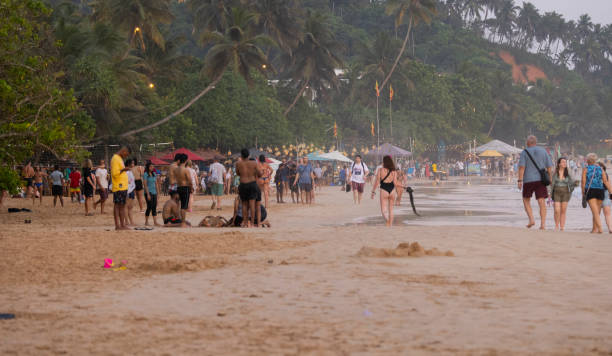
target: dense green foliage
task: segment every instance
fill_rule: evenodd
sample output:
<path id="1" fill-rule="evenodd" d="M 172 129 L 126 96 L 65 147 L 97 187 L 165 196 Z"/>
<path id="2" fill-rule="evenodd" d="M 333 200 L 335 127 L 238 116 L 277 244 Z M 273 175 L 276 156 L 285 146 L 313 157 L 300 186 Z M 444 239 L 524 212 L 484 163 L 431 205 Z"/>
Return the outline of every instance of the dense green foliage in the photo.
<path id="1" fill-rule="evenodd" d="M 23 41 L 40 41 L 38 49 L 50 63 L 44 76 L 47 87 L 30 85 L 27 90 L 50 91 L 50 84 L 62 98 L 77 98 L 61 115 L 51 115 L 51 107 L 44 106 L 45 121 L 59 116 L 62 126 L 68 120 L 76 124 L 85 139 L 95 125 L 95 136 L 90 142 L 147 141 L 173 141 L 177 146 L 218 148 L 224 151 L 257 144 L 261 146 L 308 142 L 329 146 L 337 142 L 331 129 L 336 121 L 339 141 L 345 145 L 370 146 L 376 142 L 370 131 L 376 120 L 375 82 L 382 84 L 379 105 L 381 138 L 406 146 L 414 139 L 421 152 L 443 140 L 448 146 L 493 137 L 513 142 L 533 133 L 546 141 L 578 146 L 594 145 L 612 132 L 612 27 L 593 24 L 586 15 L 574 23 L 553 12 L 542 14 L 528 2 L 518 8 L 513 0 L 380 0 L 181 0 L 71 1 L 49 0 L 52 16 L 27 16 L 37 30 L 51 28 L 35 40 L 7 37 L 7 46 L 30 48 Z M 526 84 L 513 82 L 511 68 L 496 55 L 501 49 L 510 52 L 519 63 L 537 65 L 549 78 Z M 44 127 L 67 134 L 69 145 L 75 138 L 75 131 L 54 129 L 48 124 Z M 389 85 L 396 91 L 393 102 L 389 104 Z M 19 63 L 26 64 L 29 55 L 25 49 Z M 88 115 L 67 114 L 78 111 L 79 104 Z M 42 99 L 30 109 L 43 106 Z M 18 2 L 1 0 L 13 6 Z"/>
<path id="2" fill-rule="evenodd" d="M 24 160 L 44 151 L 51 151 L 60 157 L 76 154 L 74 147 L 81 139 L 89 139 L 93 133 L 91 120 L 81 111 L 69 88 L 62 88 L 55 79 L 64 75 L 54 61 L 53 55 L 57 50 L 55 44 L 47 41 L 50 37 L 48 26 L 44 22 L 49 12 L 40 1 L 33 0 L 3 0 L 0 7 L 0 166 L 7 166 Z"/>

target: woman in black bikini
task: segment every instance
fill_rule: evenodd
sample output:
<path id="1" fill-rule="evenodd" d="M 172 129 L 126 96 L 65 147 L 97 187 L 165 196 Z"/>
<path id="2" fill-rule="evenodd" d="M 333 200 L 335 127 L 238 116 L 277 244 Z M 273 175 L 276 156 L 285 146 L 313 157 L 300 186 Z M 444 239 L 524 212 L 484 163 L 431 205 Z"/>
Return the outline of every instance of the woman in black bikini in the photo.
<path id="1" fill-rule="evenodd" d="M 386 226 L 391 227 L 393 224 L 393 209 L 396 198 L 396 189 L 403 189 L 402 185 L 398 180 L 398 174 L 391 156 L 386 155 L 383 159 L 383 167 L 380 168 L 377 173 L 374 181 L 372 193 L 372 200 L 376 193 L 376 189 L 380 184 L 381 191 L 380 198 L 381 212 L 386 221 Z"/>

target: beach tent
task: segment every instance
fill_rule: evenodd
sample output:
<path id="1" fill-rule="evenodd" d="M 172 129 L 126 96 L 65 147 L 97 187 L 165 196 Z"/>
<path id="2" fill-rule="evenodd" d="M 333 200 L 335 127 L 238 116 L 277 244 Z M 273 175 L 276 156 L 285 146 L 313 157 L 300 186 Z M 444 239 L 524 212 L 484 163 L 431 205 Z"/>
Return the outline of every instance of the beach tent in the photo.
<path id="1" fill-rule="evenodd" d="M 368 152 L 366 156 L 370 158 L 375 158 L 382 157 L 388 155 L 394 158 L 404 158 L 411 157 L 412 153 L 399 147 L 391 145 L 390 143 L 386 143 L 377 148 L 372 150 Z"/>
<path id="2" fill-rule="evenodd" d="M 523 150 L 505 143 L 499 140 L 493 140 L 489 142 L 476 148 L 475 151 L 479 155 L 484 152 L 488 150 L 495 150 L 503 155 L 520 154 Z"/>
<path id="3" fill-rule="evenodd" d="M 503 155 L 497 151 L 495 150 L 487 150 L 479 154 L 479 156 L 484 157 L 503 157 Z"/>
<path id="4" fill-rule="evenodd" d="M 354 161 L 347 157 L 342 154 L 341 152 L 337 151 L 333 151 L 333 152 L 321 154 L 319 157 L 325 160 L 334 161 L 344 162 L 348 163 L 352 163 Z"/>
<path id="5" fill-rule="evenodd" d="M 256 148 L 250 148 L 249 150 L 250 156 L 250 158 L 258 159 L 260 155 L 264 154 L 263 155 L 267 158 L 270 158 L 274 156 L 270 153 L 265 151 L 262 151 Z M 230 157 L 235 158 L 237 158 L 236 159 L 241 157 L 241 153 L 237 152 Z"/>
<path id="6" fill-rule="evenodd" d="M 161 157 L 159 157 L 160 159 L 169 161 L 173 161 L 176 154 L 186 154 L 189 160 L 194 161 L 199 161 L 203 162 L 208 160 L 207 159 L 185 148 L 180 148 Z"/>
<path id="7" fill-rule="evenodd" d="M 314 152 L 307 155 L 307 156 L 310 161 L 331 161 L 331 159 L 321 157 L 321 153 L 320 155 L 318 152 Z"/>
<path id="8" fill-rule="evenodd" d="M 212 160 L 217 159 L 220 161 L 224 160 L 227 157 L 216 150 L 210 149 L 205 149 L 203 150 L 197 150 L 195 153 L 201 157 L 206 161 L 214 161 Z"/>
<path id="9" fill-rule="evenodd" d="M 164 166 L 169 165 L 169 163 L 156 157 L 151 157 L 146 160 L 147 161 L 151 161 L 152 164 L 158 166 Z"/>

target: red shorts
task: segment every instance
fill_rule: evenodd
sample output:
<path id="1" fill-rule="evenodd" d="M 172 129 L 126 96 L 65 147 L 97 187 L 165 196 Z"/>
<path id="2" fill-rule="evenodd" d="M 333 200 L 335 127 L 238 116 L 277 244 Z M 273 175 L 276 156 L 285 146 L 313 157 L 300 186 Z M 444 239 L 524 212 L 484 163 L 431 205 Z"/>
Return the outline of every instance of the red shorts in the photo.
<path id="1" fill-rule="evenodd" d="M 548 191 L 546 186 L 540 181 L 533 182 L 523 183 L 523 192 L 522 194 L 523 198 L 531 198 L 535 192 L 536 199 L 544 199 L 548 197 Z"/>
<path id="2" fill-rule="evenodd" d="M 364 191 L 365 183 L 363 183 L 351 182 L 351 184 L 353 191 L 355 191 L 359 193 L 363 193 Z"/>

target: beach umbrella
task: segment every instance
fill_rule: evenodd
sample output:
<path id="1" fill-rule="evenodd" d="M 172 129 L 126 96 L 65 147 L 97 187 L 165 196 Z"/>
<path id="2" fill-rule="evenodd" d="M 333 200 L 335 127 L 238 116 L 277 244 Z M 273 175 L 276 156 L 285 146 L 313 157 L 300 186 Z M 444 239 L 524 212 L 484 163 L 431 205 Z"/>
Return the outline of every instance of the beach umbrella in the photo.
<path id="1" fill-rule="evenodd" d="M 325 160 L 338 161 L 343 162 L 352 163 L 353 161 L 338 151 L 333 151 L 333 152 L 321 154 L 319 157 Z"/>
<path id="2" fill-rule="evenodd" d="M 169 165 L 169 163 L 156 157 L 151 157 L 146 160 L 150 161 L 153 165 L 160 166 L 164 166 Z"/>
<path id="3" fill-rule="evenodd" d="M 160 159 L 165 160 L 171 161 L 173 160 L 175 155 L 180 153 L 182 154 L 186 154 L 189 160 L 194 161 L 206 161 L 207 159 L 185 148 L 180 148 L 161 157 L 159 157 Z"/>
<path id="4" fill-rule="evenodd" d="M 478 155 L 480 156 L 483 157 L 503 157 L 503 155 L 502 154 L 495 150 L 487 150 Z"/>
<path id="5" fill-rule="evenodd" d="M 380 149 L 374 148 L 366 154 L 372 158 L 378 157 L 382 157 L 388 155 L 394 158 L 402 158 L 411 157 L 412 153 L 399 147 L 387 143 L 380 145 Z"/>

